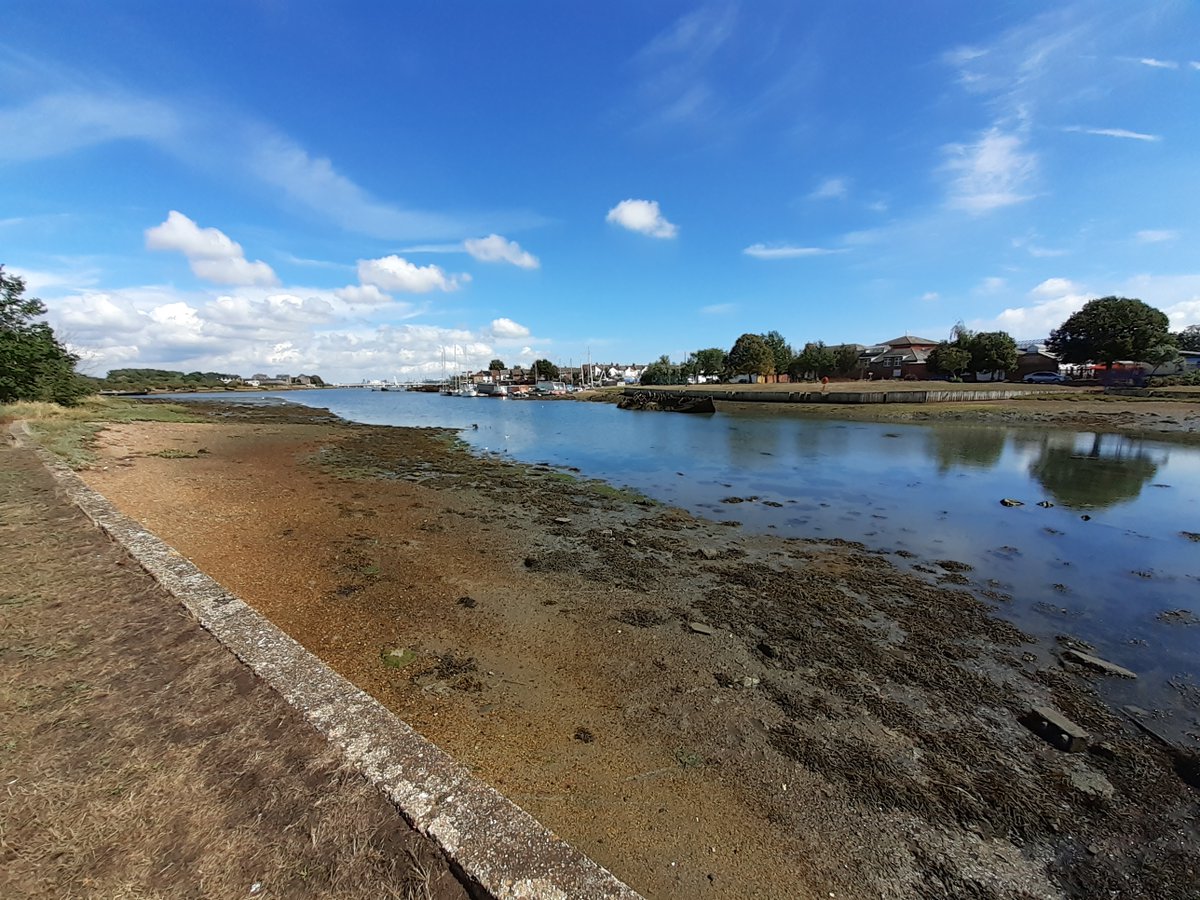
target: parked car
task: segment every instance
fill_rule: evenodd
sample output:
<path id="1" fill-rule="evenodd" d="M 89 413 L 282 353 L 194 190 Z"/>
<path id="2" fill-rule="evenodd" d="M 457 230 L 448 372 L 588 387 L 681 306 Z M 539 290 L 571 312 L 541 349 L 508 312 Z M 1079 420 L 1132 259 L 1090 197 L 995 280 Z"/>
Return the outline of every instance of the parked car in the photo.
<path id="1" fill-rule="evenodd" d="M 1034 384 L 1059 384 L 1066 383 L 1069 379 L 1057 372 L 1049 371 L 1040 371 L 1027 374 L 1023 378 L 1023 382 Z"/>

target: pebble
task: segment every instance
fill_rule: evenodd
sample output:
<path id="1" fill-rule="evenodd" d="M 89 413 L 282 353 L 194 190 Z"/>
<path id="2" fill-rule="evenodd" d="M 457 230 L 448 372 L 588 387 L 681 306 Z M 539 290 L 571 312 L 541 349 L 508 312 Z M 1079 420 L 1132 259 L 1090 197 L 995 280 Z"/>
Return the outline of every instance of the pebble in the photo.
<path id="1" fill-rule="evenodd" d="M 689 622 L 688 625 L 692 632 L 705 635 L 714 635 L 716 632 L 715 628 L 707 624 L 699 622 Z"/>

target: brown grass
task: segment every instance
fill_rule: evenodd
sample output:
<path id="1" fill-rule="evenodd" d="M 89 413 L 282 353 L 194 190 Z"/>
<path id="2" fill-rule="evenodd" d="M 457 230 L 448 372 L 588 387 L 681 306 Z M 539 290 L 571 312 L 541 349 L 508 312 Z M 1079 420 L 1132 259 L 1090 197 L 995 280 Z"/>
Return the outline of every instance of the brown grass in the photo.
<path id="1" fill-rule="evenodd" d="M 0 766 L 5 790 L 0 796 L 0 897 L 234 897 L 255 895 L 264 897 L 443 898 L 466 896 L 436 849 L 409 828 L 371 784 L 341 767 L 337 754 L 276 695 L 209 636 L 131 560 L 56 495 L 48 475 L 28 452 L 0 449 Z"/>

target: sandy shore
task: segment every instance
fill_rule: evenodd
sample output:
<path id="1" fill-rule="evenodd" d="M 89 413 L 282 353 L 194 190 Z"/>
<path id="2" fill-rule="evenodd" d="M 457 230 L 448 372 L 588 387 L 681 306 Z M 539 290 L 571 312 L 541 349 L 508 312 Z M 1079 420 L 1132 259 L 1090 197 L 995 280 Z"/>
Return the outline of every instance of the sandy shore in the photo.
<path id="1" fill-rule="evenodd" d="M 1090 673 L 995 617 L 968 567 L 953 560 L 928 561 L 928 575 L 898 568 L 884 555 L 845 541 L 814 542 L 750 535 L 550 470 L 471 456 L 442 431 L 346 425 L 317 410 L 218 407 L 204 424 L 131 423 L 106 429 L 87 481 L 358 684 L 632 886 L 654 897 L 1100 897 L 1192 898 L 1197 877 L 1197 793 L 1179 776 L 1180 762 L 1097 700 Z M 1088 751 L 1067 755 L 1018 724 L 1034 703 L 1051 706 L 1090 732 Z"/>

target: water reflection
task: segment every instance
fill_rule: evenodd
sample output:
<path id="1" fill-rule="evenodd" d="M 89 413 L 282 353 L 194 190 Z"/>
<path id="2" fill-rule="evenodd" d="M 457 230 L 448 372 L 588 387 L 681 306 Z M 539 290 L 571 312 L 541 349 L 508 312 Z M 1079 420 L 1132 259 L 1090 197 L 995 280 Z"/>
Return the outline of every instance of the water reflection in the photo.
<path id="1" fill-rule="evenodd" d="M 1039 458 L 1030 466 L 1030 473 L 1046 490 L 1054 501 L 1065 506 L 1079 508 L 1107 507 L 1136 499 L 1146 485 L 1153 479 L 1168 455 L 1165 451 L 1152 452 L 1139 440 L 1115 434 L 1094 434 L 1073 436 L 1047 436 L 1043 438 Z"/>
<path id="2" fill-rule="evenodd" d="M 930 429 L 928 433 L 930 454 L 936 462 L 939 474 L 944 474 L 957 466 L 985 469 L 990 469 L 997 465 L 1003 454 L 1007 437 L 1005 431 L 992 427 L 964 427 L 946 427 Z"/>

